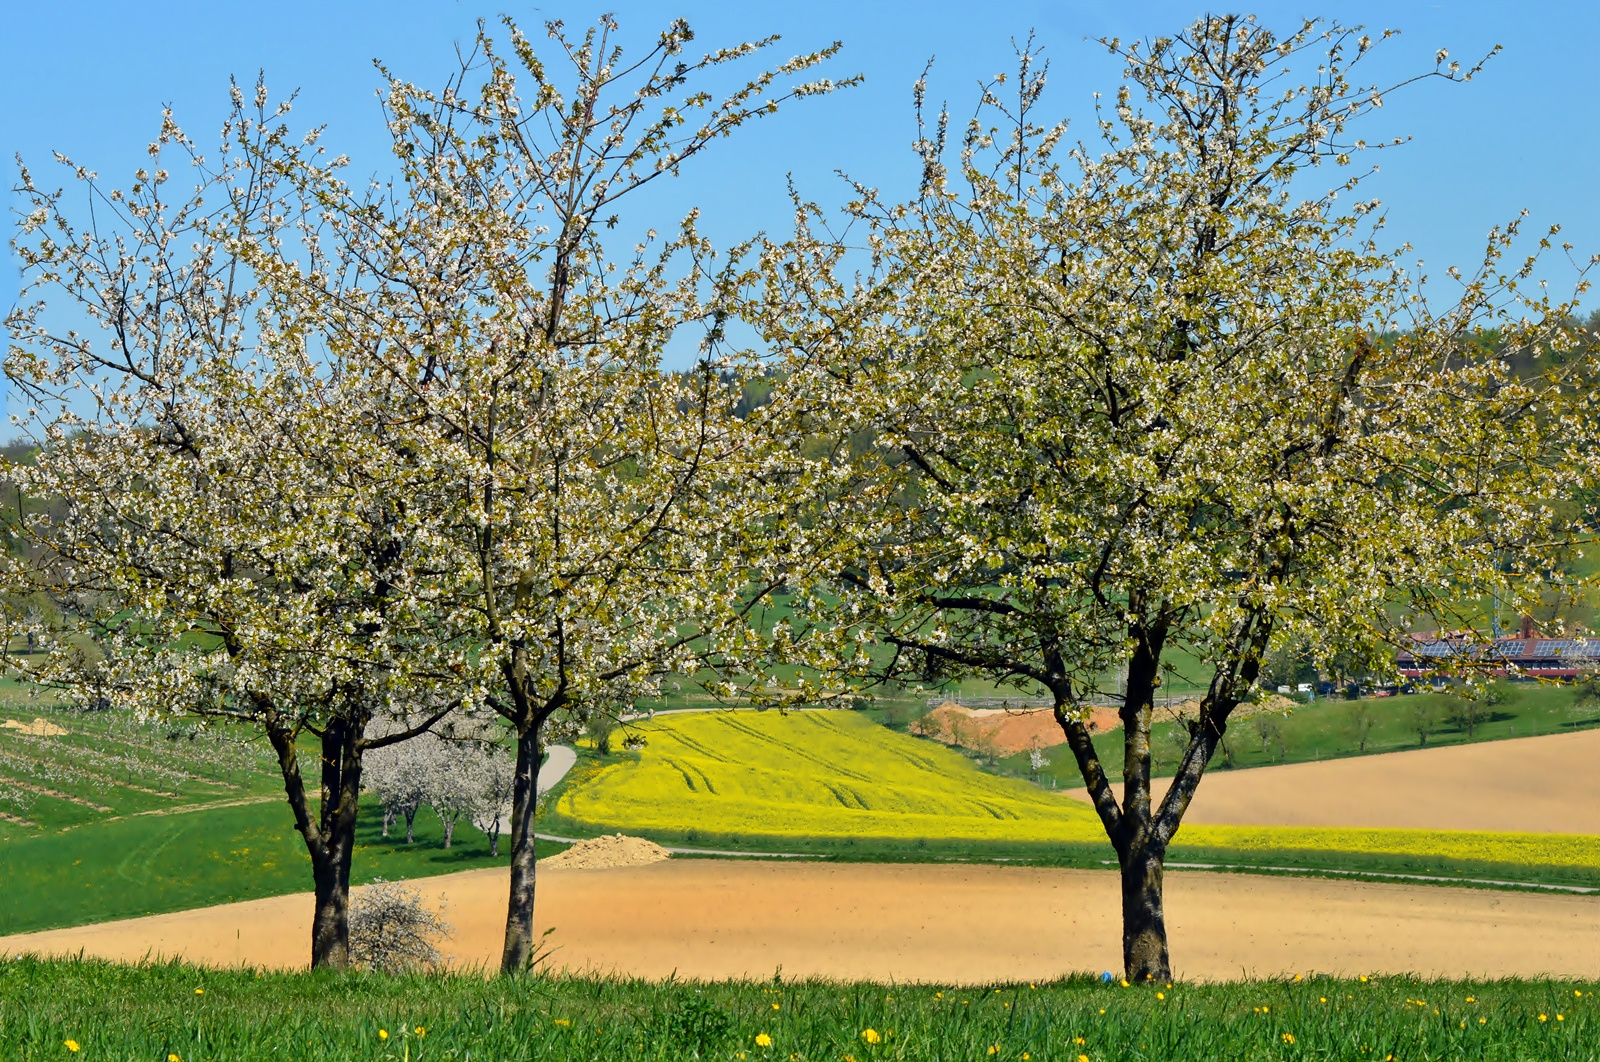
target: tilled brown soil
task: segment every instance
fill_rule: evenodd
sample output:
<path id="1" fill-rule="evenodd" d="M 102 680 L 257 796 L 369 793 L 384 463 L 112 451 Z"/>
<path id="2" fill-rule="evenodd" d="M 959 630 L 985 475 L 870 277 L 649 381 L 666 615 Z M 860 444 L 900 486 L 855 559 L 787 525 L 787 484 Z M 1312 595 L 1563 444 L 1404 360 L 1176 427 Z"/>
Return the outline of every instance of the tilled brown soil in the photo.
<path id="1" fill-rule="evenodd" d="M 1599 730 L 1233 771 L 1210 769 L 1203 778 L 1184 821 L 1193 823 L 1277 826 L 1380 827 L 1555 833 L 1600 834 L 1600 734 Z M 1156 780 L 1153 797 L 1163 797 L 1170 780 Z M 1087 801 L 1086 791 L 1077 788 L 1067 794 Z"/>
<path id="2" fill-rule="evenodd" d="M 648 866 L 603 870 L 547 870 L 539 876 L 538 929 L 553 926 L 551 964 L 571 970 L 686 978 L 769 977 L 781 965 L 784 976 L 960 983 L 1048 979 L 1071 972 L 1119 969 L 1118 887 L 1111 872 L 971 865 L 875 865 L 674 859 Z M 1600 949 L 1600 901 L 1595 898 L 1175 871 L 1166 878 L 1173 961 L 1181 977 L 1210 980 L 1300 972 L 1499 976 L 1594 976 Z M 0 939 L 0 953 L 90 954 L 123 961 L 168 955 L 221 966 L 243 963 L 292 969 L 307 961 L 311 899 L 302 894 L 173 914 Z M 459 965 L 489 967 L 499 952 L 508 882 L 506 871 L 484 869 L 415 882 L 431 903 L 442 895 L 456 935 L 445 948 Z"/>

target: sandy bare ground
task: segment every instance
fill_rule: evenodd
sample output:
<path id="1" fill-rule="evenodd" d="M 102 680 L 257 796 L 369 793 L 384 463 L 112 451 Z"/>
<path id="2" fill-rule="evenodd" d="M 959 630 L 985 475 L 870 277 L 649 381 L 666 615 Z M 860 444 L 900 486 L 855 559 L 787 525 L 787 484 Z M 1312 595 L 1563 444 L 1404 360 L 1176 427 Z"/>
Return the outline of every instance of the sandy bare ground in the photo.
<path id="1" fill-rule="evenodd" d="M 1445 829 L 1600 834 L 1600 729 L 1580 732 L 1235 771 L 1208 770 L 1185 819 L 1194 823 L 1277 826 L 1407 827 Z M 1155 785 L 1156 800 L 1164 795 L 1170 780 L 1160 778 Z M 1068 795 L 1087 800 L 1086 791 L 1077 788 Z"/>
<path id="2" fill-rule="evenodd" d="M 676 859 L 650 866 L 603 870 L 553 870 L 540 875 L 539 929 L 553 924 L 554 965 L 574 970 L 691 978 L 769 977 L 781 963 L 784 975 L 964 983 L 1046 979 L 1073 971 L 1119 969 L 1116 877 L 1109 872 L 1017 867 L 743 862 Z M 1185 978 L 1214 980 L 1292 972 L 1595 976 L 1600 970 L 1600 899 L 1449 888 L 1176 872 L 1168 876 L 1168 906 L 1175 969 Z M 0 939 L 0 955 L 27 951 L 136 960 L 149 954 L 223 966 L 244 963 L 292 969 L 307 961 L 311 897 L 301 895 Z M 490 966 L 498 953 L 508 881 L 506 871 L 484 869 L 416 882 L 430 902 L 443 894 L 456 934 L 447 949 L 460 964 Z"/>

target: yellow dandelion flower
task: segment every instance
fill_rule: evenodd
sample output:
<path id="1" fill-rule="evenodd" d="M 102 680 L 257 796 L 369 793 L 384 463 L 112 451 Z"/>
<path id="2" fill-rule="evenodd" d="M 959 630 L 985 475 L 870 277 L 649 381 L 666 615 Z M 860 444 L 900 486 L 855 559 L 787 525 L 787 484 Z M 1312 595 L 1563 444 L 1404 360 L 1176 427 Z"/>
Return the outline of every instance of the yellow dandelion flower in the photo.
<path id="1" fill-rule="evenodd" d="M 988 1048 L 987 1055 L 992 1056 L 998 1054 L 1000 1049 L 998 1045 L 992 1045 Z"/>
<path id="2" fill-rule="evenodd" d="M 1120 980 L 1121 987 L 1125 988 L 1129 987 L 1129 981 L 1125 979 Z"/>
<path id="3" fill-rule="evenodd" d="M 861 1037 L 867 1044 L 878 1044 L 881 1040 L 881 1036 L 874 1028 L 867 1028 L 861 1032 Z"/>
<path id="4" fill-rule="evenodd" d="M 1085 1054 L 1079 1054 L 1077 1062 L 1090 1062 L 1089 1057 Z"/>
<path id="5" fill-rule="evenodd" d="M 1564 1021 L 1564 1015 L 1559 1013 L 1555 1016 L 1557 1021 Z"/>
<path id="6" fill-rule="evenodd" d="M 1270 1006 L 1262 1005 L 1261 1011 L 1263 1014 L 1270 1013 Z"/>
<path id="7" fill-rule="evenodd" d="M 1076 1037 L 1074 1041 L 1076 1045 L 1086 1045 L 1086 1039 L 1080 1036 Z"/>
<path id="8" fill-rule="evenodd" d="M 566 1019 L 554 1019 L 554 1024 L 560 1026 L 570 1026 L 570 1020 Z"/>
<path id="9" fill-rule="evenodd" d="M 1292 1033 L 1284 1032 L 1281 1038 L 1284 1043 L 1292 1045 L 1297 1041 L 1295 1037 Z"/>
<path id="10" fill-rule="evenodd" d="M 1541 1013 L 1538 1016 L 1538 1020 L 1541 1022 L 1547 1022 L 1547 1014 Z"/>
<path id="11" fill-rule="evenodd" d="M 168 1062 L 181 1062 L 181 1058 L 175 1053 L 169 1053 L 168 1058 Z"/>
<path id="12" fill-rule="evenodd" d="M 386 1029 L 379 1028 L 378 1033 L 379 1040 L 386 1040 L 389 1038 L 389 1034 Z"/>
<path id="13" fill-rule="evenodd" d="M 63 1044 L 69 1051 L 74 1053 L 79 1052 L 81 1048 L 78 1042 L 72 1039 L 66 1039 Z"/>
<path id="14" fill-rule="evenodd" d="M 1166 997 L 1164 992 L 1159 992 L 1159 990 L 1156 994 L 1156 998 L 1159 1000 L 1165 1000 Z"/>
<path id="15" fill-rule="evenodd" d="M 1369 980 L 1368 976 L 1362 974 L 1359 979 L 1361 983 L 1367 983 Z M 1392 1056 L 1389 1057 L 1392 1058 Z"/>
<path id="16" fill-rule="evenodd" d="M 1326 997 L 1319 997 L 1319 1002 L 1326 1004 L 1328 1001 Z"/>
<path id="17" fill-rule="evenodd" d="M 1475 997 L 1471 996 L 1467 996 L 1465 1001 L 1469 1003 L 1475 1003 L 1476 1001 Z"/>
<path id="18" fill-rule="evenodd" d="M 197 988 L 194 990 L 194 994 L 199 995 L 204 995 L 204 988 Z"/>
<path id="19" fill-rule="evenodd" d="M 427 1031 L 425 1027 L 419 1025 L 415 1027 L 414 1032 L 419 1037 L 424 1037 L 427 1035 Z"/>
<path id="20" fill-rule="evenodd" d="M 1099 1011 L 1099 1014 L 1102 1015 L 1106 1014 L 1106 1010 L 1102 1007 Z"/>
<path id="21" fill-rule="evenodd" d="M 1486 1018 L 1481 1017 L 1478 1019 L 1478 1023 L 1482 1024 L 1486 1024 Z"/>
<path id="22" fill-rule="evenodd" d="M 754 1041 L 757 1046 L 763 1048 L 770 1048 L 774 1042 L 769 1034 L 763 1032 L 756 1035 Z"/>
<path id="23" fill-rule="evenodd" d="M 1025 1051 L 1021 1056 L 1022 1062 L 1027 1062 L 1031 1059 L 1031 1055 Z"/>
<path id="24" fill-rule="evenodd" d="M 776 1010 L 781 1010 L 781 1004 L 775 1002 L 771 1004 L 771 1009 Z"/>

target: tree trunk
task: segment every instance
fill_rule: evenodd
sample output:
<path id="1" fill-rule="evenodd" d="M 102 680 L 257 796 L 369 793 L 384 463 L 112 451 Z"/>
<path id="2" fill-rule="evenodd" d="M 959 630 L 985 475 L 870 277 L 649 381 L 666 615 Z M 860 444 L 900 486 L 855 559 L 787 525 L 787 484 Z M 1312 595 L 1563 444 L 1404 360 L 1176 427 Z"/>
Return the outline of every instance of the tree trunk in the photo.
<path id="1" fill-rule="evenodd" d="M 312 968 L 344 969 L 349 965 L 348 898 L 360 791 L 361 751 L 359 743 L 365 720 L 334 719 L 321 734 L 321 781 L 319 806 L 314 814 L 300 769 L 293 731 L 269 729 L 284 781 L 285 792 L 313 865 L 315 904 L 312 931 Z"/>
<path id="2" fill-rule="evenodd" d="M 312 931 L 312 968 L 343 969 L 349 967 L 349 883 L 352 845 L 341 845 L 339 852 L 326 852 L 321 860 L 314 856 L 315 908 Z"/>
<path id="3" fill-rule="evenodd" d="M 1147 841 L 1129 847 L 1126 854 L 1119 853 L 1122 895 L 1124 976 L 1131 983 L 1171 980 L 1171 975 L 1163 903 L 1163 853 Z"/>
<path id="4" fill-rule="evenodd" d="M 418 809 L 415 806 L 407 808 L 404 812 L 404 816 L 406 827 L 405 843 L 409 844 L 414 843 L 414 821 L 416 813 Z"/>
<path id="5" fill-rule="evenodd" d="M 459 812 L 448 815 L 440 814 L 439 816 L 443 829 L 443 848 L 447 850 L 452 847 L 453 832 L 459 817 Z"/>
<path id="6" fill-rule="evenodd" d="M 534 824 L 537 808 L 537 777 L 541 759 L 540 737 L 541 721 L 518 733 L 516 768 L 513 791 L 513 809 L 509 832 L 511 859 L 510 890 L 501 971 L 504 975 L 523 972 L 532 960 L 534 947 L 533 924 L 536 866 Z"/>

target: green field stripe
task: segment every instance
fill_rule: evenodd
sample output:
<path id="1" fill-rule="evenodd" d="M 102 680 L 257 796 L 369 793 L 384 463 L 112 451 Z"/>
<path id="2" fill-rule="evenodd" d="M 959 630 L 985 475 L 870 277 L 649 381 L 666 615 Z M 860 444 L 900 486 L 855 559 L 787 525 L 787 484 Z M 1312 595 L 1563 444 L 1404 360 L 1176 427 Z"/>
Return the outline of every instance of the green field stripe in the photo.
<path id="1" fill-rule="evenodd" d="M 1167 861 L 1164 865 L 1170 869 L 1191 869 L 1233 872 L 1265 872 L 1309 876 L 1327 875 L 1363 879 L 1414 881 L 1441 884 L 1470 884 L 1512 889 L 1524 889 L 1562 892 L 1587 895 L 1600 894 L 1600 887 L 1579 886 L 1470 877 L 1414 874 L 1376 871 L 1249 864 L 1203 863 Z M 1115 861 L 1101 861 L 1114 867 Z"/>

